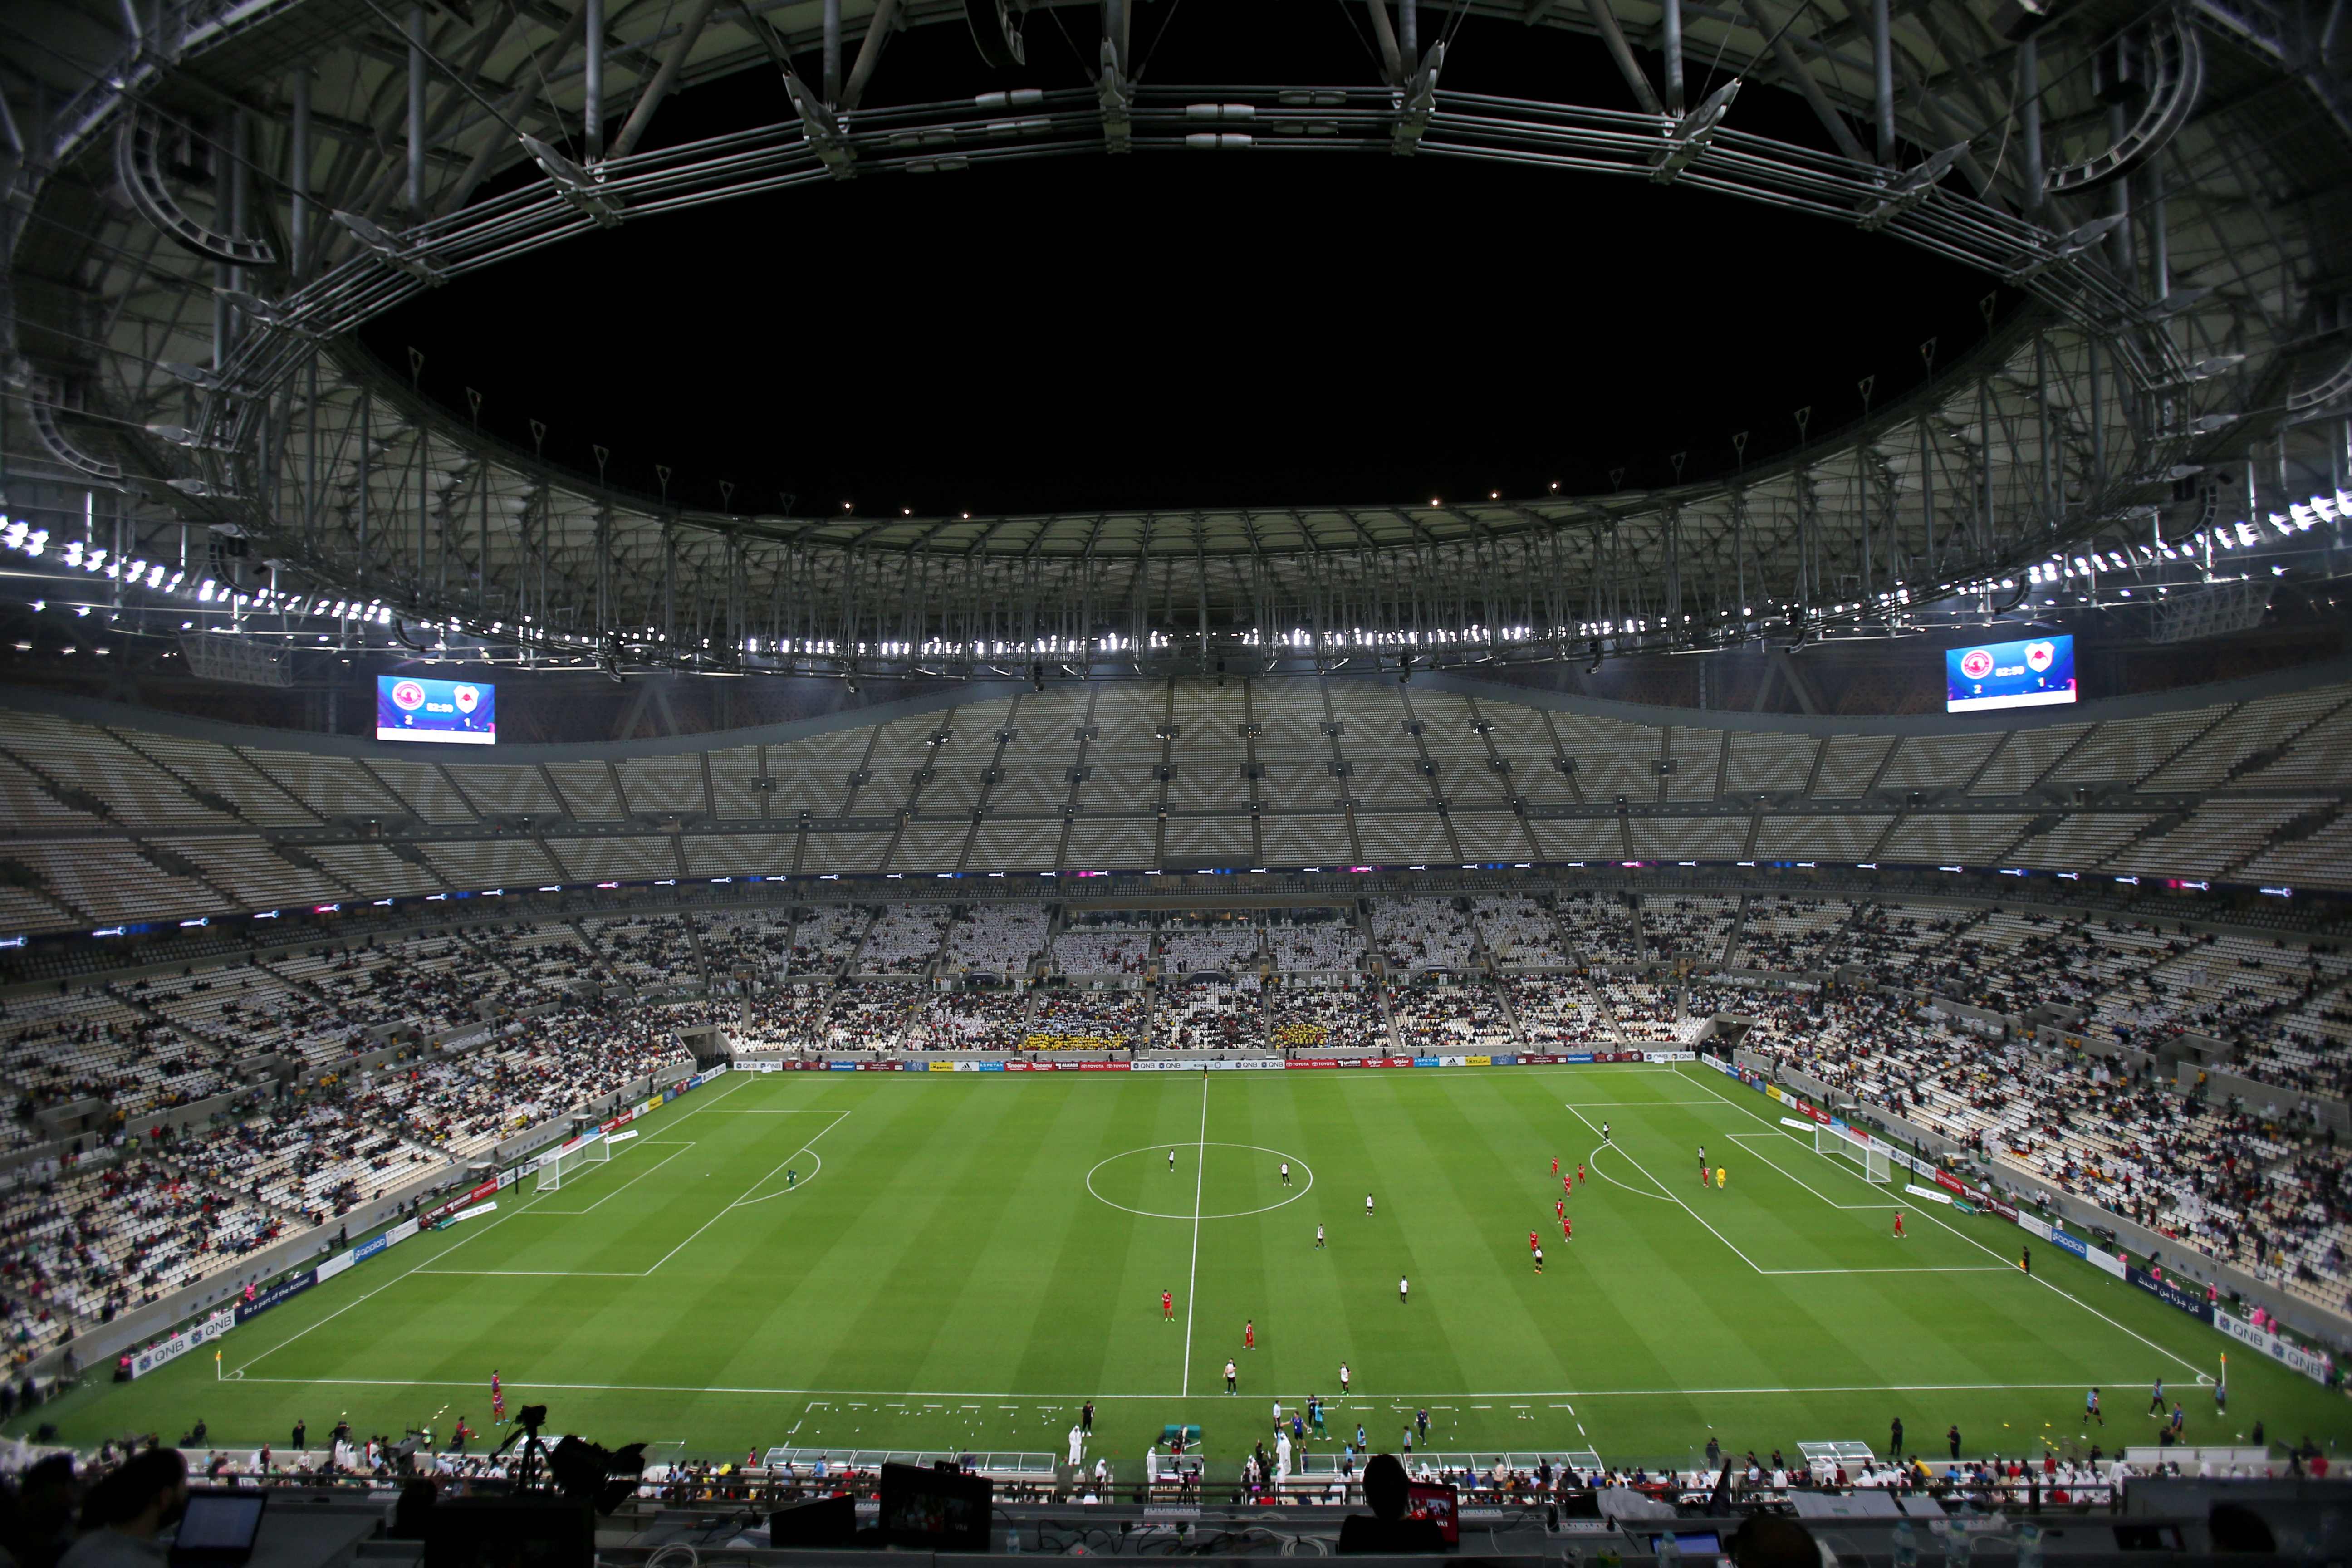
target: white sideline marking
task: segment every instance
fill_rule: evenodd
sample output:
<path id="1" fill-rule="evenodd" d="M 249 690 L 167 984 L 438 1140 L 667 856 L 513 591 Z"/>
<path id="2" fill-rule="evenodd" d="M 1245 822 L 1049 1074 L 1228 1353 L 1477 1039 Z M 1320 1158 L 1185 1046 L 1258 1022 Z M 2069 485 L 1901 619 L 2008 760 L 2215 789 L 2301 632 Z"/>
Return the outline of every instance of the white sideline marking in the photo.
<path id="1" fill-rule="evenodd" d="M 450 1269 L 419 1267 L 410 1272 L 470 1278 L 515 1277 L 591 1278 L 633 1279 L 643 1277 L 635 1272 L 595 1271 L 580 1269 L 542 1270 L 528 1269 L 490 1269 L 479 1270 Z"/>
<path id="2" fill-rule="evenodd" d="M 2037 1274 L 2028 1278 L 2138 1342 L 2194 1373 L 2200 1369 L 2168 1348 L 2126 1326 Z M 2004 1272 L 2011 1268 L 2000 1255 L 1933 1212 L 1924 1212 L 1921 1215 L 2000 1262 Z M 1737 1101 L 1709 1084 L 1706 1086 L 1727 1103 L 1738 1105 Z M 1739 1105 L 1752 1117 L 1769 1126 L 1772 1124 L 1750 1108 Z M 1706 1079 L 1695 1079 L 1696 1082 L 1706 1084 Z"/>
<path id="3" fill-rule="evenodd" d="M 330 1321 L 443 1258 L 489 1233 L 528 1209 L 536 1197 L 523 1199 L 517 1208 L 505 1212 L 489 1225 L 471 1231 L 432 1256 L 356 1298 L 247 1361 L 234 1373 L 241 1379 L 251 1367 Z"/>
<path id="4" fill-rule="evenodd" d="M 471 1231 L 373 1289 L 367 1291 L 247 1361 L 234 1373 L 241 1378 L 251 1366 L 284 1349 L 327 1322 L 419 1272 L 460 1272 L 432 1269 L 431 1266 L 446 1258 L 449 1254 L 492 1232 L 514 1217 L 530 1212 L 541 1194 L 534 1194 L 520 1199 L 516 1207 L 502 1213 L 488 1225 Z M 716 1103 L 752 1077 L 745 1073 L 710 1097 L 710 1103 Z M 677 1120 L 682 1121 L 709 1108 L 706 1105 L 681 1114 Z"/>
<path id="5" fill-rule="evenodd" d="M 747 1189 L 745 1194 L 721 1209 L 645 1271 L 551 1270 L 499 1268 L 476 1270 L 421 1268 L 411 1271 L 474 1277 L 557 1277 L 641 1279 L 650 1275 L 724 1215 L 740 1207 L 799 1190 L 795 1187 L 757 1197 L 750 1196 L 804 1152 L 816 1161 L 822 1169 L 822 1157 L 811 1145 L 851 1114 L 845 1110 L 829 1113 L 834 1120 Z M 588 1211 L 550 1211 L 566 1215 Z M 694 1147 L 691 1140 L 685 1147 Z M 652 1173 L 650 1169 L 640 1175 Z"/>
<path id="6" fill-rule="evenodd" d="M 1202 1095 L 1199 1135 L 1196 1141 L 1196 1189 L 1191 1255 L 1191 1274 L 1188 1281 L 1185 1338 L 1182 1366 L 1182 1396 L 1189 1396 L 1190 1354 L 1193 1334 L 1193 1317 L 1196 1296 L 1198 1248 L 1205 1166 L 1205 1127 L 1208 1104 L 1208 1089 L 1211 1074 L 1204 1071 L 1202 1075 Z"/>
<path id="7" fill-rule="evenodd" d="M 2091 1376 L 2062 1382 L 1954 1384 L 1579 1389 L 1462 1394 L 1449 1390 L 1446 1396 L 1456 1399 L 1654 1398 L 1685 1395 L 1732 1397 L 1907 1393 L 2079 1391 Z M 861 1394 L 869 1399 L 977 1399 L 1165 1401 L 1172 1397 L 1163 1390 L 1146 1393 L 1020 1394 L 950 1391 L 874 1391 L 686 1384 L 559 1383 L 517 1378 L 509 1380 L 506 1387 L 579 1392 L 717 1394 L 804 1398 L 846 1398 Z M 478 1381 L 324 1377 L 253 1377 L 249 1382 L 317 1387 L 479 1388 Z M 1436 1409 L 1457 1408 L 1418 1394 L 1392 1394 L 1388 1397 Z M 2100 1386 L 2129 1386 L 2137 1373 L 2100 1380 Z"/>

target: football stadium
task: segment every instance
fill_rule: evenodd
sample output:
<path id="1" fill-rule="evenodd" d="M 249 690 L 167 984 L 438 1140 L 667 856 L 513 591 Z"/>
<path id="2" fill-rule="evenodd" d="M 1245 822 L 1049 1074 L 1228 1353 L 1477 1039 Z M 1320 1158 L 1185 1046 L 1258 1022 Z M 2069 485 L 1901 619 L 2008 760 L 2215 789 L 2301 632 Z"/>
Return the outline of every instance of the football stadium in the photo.
<path id="1" fill-rule="evenodd" d="M 1792 1563 L 2352 1558 L 2352 5 L 2310 0 L 22 0 L 0 23 L 0 1552 L 23 1566 L 863 1563 L 880 1553 L 1475 1556 L 1500 1563 Z"/>

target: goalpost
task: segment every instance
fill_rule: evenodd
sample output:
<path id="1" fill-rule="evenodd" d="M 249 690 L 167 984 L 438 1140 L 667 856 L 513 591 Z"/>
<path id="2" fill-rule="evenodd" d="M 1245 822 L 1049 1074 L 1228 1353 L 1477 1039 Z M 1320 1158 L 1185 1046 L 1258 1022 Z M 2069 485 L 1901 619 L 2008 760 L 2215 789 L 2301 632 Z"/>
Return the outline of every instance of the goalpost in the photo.
<path id="1" fill-rule="evenodd" d="M 566 1178 L 574 1177 L 586 1168 L 608 1163 L 610 1156 L 610 1139 L 599 1136 L 578 1147 L 549 1157 L 539 1166 L 535 1192 L 559 1191 Z"/>
<path id="2" fill-rule="evenodd" d="M 1874 1184 L 1891 1184 L 1891 1165 L 1885 1150 L 1855 1142 L 1829 1127 L 1816 1124 L 1813 1130 L 1816 1153 L 1826 1155 L 1840 1155 L 1861 1165 L 1864 1179 Z"/>

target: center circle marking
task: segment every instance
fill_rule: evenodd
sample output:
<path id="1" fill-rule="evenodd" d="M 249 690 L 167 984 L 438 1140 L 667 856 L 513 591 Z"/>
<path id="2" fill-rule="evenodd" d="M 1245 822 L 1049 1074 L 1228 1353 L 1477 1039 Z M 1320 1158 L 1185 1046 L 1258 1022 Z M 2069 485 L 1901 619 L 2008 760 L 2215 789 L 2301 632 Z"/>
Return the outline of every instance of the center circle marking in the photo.
<path id="1" fill-rule="evenodd" d="M 1297 1201 L 1313 1188 L 1315 1178 L 1312 1169 L 1303 1159 L 1281 1150 L 1252 1144 L 1209 1141 L 1188 1145 L 1181 1143 L 1149 1145 L 1125 1151 L 1097 1163 L 1087 1173 L 1086 1184 L 1089 1194 L 1107 1205 L 1138 1215 L 1192 1221 L 1244 1217 L 1271 1211 Z M 1095 1185 L 1095 1174 L 1112 1163 L 1141 1155 L 1160 1155 L 1170 1148 L 1181 1149 L 1189 1147 L 1200 1152 L 1208 1148 L 1243 1149 L 1265 1153 L 1279 1161 L 1287 1161 L 1306 1176 L 1305 1184 L 1278 1202 L 1250 1209 L 1218 1213 L 1160 1211 L 1139 1208 L 1117 1202 L 1102 1194 Z"/>

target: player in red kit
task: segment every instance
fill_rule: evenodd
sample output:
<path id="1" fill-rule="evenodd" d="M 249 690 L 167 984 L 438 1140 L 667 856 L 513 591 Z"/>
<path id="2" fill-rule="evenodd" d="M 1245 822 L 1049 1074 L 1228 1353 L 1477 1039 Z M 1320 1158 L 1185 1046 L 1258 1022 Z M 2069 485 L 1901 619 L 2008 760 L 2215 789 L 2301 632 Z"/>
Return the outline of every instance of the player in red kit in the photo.
<path id="1" fill-rule="evenodd" d="M 491 1375 L 489 1387 L 491 1405 L 495 1424 L 504 1424 L 506 1419 L 502 1386 L 499 1373 L 495 1368 Z"/>
<path id="2" fill-rule="evenodd" d="M 1565 1174 L 1562 1178 L 1564 1194 L 1572 1193 L 1573 1185 L 1573 1177 Z"/>
<path id="3" fill-rule="evenodd" d="M 1553 1156 L 1551 1162 L 1551 1170 L 1553 1174 L 1559 1174 L 1559 1156 Z"/>
<path id="4" fill-rule="evenodd" d="M 1528 1237 L 1528 1241 L 1532 1251 L 1538 1247 L 1538 1233 L 1531 1228 Z"/>
<path id="5" fill-rule="evenodd" d="M 1163 1290 L 1162 1300 L 1163 1314 L 1163 1321 L 1172 1321 L 1172 1291 Z"/>
<path id="6" fill-rule="evenodd" d="M 1565 1211 L 1564 1199 L 1556 1201 L 1556 1217 L 1565 1219 Z"/>
<path id="7" fill-rule="evenodd" d="M 1906 1238 L 1903 1214 L 1899 1211 L 1894 1215 L 1894 1236 L 1897 1238 Z"/>
<path id="8" fill-rule="evenodd" d="M 1563 1241 L 1572 1240 L 1572 1219 L 1562 1217 Z"/>
<path id="9" fill-rule="evenodd" d="M 1244 1336 L 1244 1350 L 1255 1350 L 1255 1335 L 1254 1320 L 1245 1321 Z"/>
<path id="10" fill-rule="evenodd" d="M 1577 1180 L 1583 1180 L 1587 1178 L 1583 1163 L 1579 1163 L 1575 1173 Z"/>

